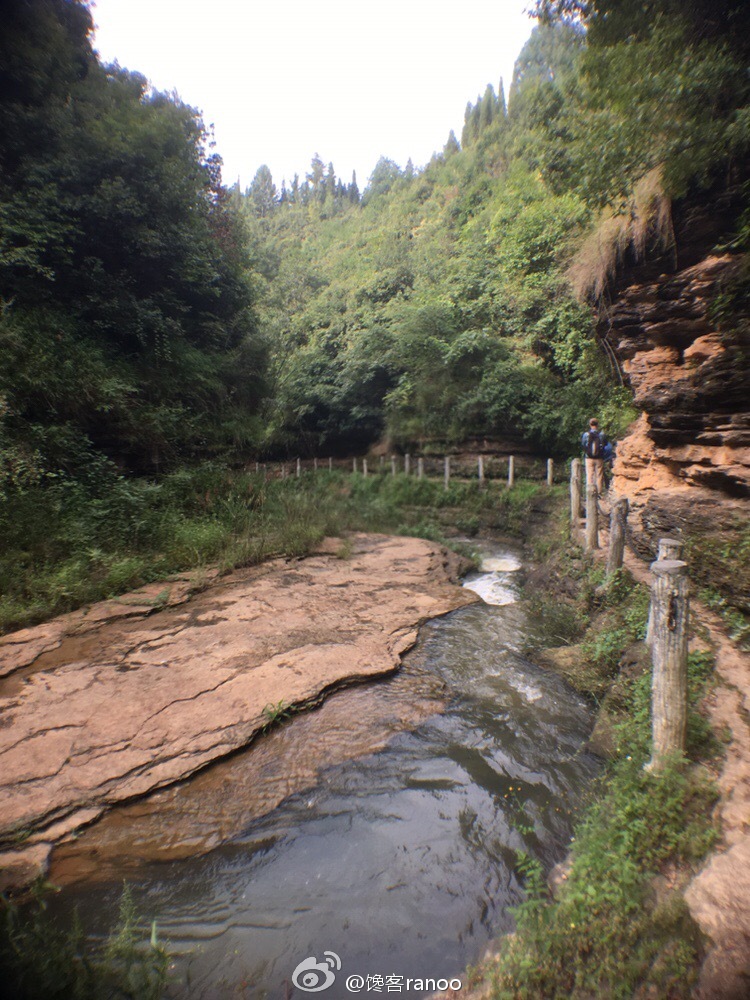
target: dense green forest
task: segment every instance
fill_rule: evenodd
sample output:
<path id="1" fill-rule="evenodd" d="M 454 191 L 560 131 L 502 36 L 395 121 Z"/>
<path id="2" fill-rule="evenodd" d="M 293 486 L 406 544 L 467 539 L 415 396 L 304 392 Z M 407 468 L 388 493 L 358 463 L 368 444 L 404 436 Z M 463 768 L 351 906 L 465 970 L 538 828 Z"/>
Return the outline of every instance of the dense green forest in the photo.
<path id="1" fill-rule="evenodd" d="M 423 168 L 382 158 L 362 190 L 315 154 L 308 174 L 277 187 L 267 167 L 261 167 L 247 191 L 227 190 L 201 114 L 172 94 L 153 92 L 140 74 L 101 64 L 92 47 L 92 15 L 82 0 L 31 0 L 5 6 L 0 49 L 0 494 L 2 625 L 6 627 L 216 555 L 245 522 L 222 494 L 231 471 L 259 457 L 364 452 L 379 442 L 430 450 L 480 435 L 522 440 L 547 454 L 571 454 L 584 416 L 595 409 L 616 436 L 634 415 L 615 367 L 596 339 L 592 309 L 620 255 L 658 235 L 659 204 L 724 180 L 747 153 L 750 136 L 750 9 L 742 0 L 541 1 L 538 25 L 518 60 L 507 106 L 502 81 L 468 104 L 459 142 L 454 132 Z M 586 236 L 608 224 L 614 234 L 609 258 L 586 256 Z M 750 224 L 746 215 L 731 238 L 745 242 Z"/>

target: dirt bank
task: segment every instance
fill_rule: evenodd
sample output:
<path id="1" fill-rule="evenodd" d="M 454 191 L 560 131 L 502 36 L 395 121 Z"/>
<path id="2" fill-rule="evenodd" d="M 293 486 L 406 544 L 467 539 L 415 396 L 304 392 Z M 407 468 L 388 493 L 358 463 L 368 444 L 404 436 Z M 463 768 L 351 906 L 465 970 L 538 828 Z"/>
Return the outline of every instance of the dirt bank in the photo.
<path id="1" fill-rule="evenodd" d="M 268 706 L 302 706 L 314 703 L 333 688 L 397 670 L 401 655 L 415 642 L 418 624 L 478 599 L 456 585 L 460 559 L 435 544 L 417 539 L 355 535 L 346 558 L 337 558 L 342 543 L 333 540 L 318 553 L 304 560 L 278 560 L 213 580 L 203 593 L 190 597 L 190 582 L 183 578 L 0 639 L 0 792 L 4 806 L 0 827 L 2 885 L 21 885 L 45 869 L 51 848 L 100 815 L 110 806 L 169 785 L 247 744 L 268 721 Z"/>

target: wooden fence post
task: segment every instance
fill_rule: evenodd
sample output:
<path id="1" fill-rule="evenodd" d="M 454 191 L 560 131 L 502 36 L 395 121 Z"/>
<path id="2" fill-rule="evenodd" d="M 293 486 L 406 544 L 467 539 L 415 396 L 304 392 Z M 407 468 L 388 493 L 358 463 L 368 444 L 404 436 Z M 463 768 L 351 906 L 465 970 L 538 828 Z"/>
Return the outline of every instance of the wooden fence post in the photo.
<path id="1" fill-rule="evenodd" d="M 368 463 L 366 458 L 364 458 L 362 462 L 362 473 L 364 478 L 367 478 L 368 474 Z"/>
<path id="2" fill-rule="evenodd" d="M 296 477 L 300 479 L 301 473 L 301 459 L 297 457 L 296 464 Z"/>
<path id="3" fill-rule="evenodd" d="M 317 473 L 318 467 L 318 461 L 317 457 L 314 457 L 313 462 L 313 471 Z"/>
<path id="4" fill-rule="evenodd" d="M 286 465 L 282 462 L 281 469 L 281 479 L 284 480 L 287 476 L 287 472 Z"/>
<path id="5" fill-rule="evenodd" d="M 553 459 L 549 458 L 547 461 L 547 486 L 551 487 L 553 485 L 554 477 L 554 464 Z"/>
<path id="6" fill-rule="evenodd" d="M 257 460 L 255 463 L 255 469 L 256 475 L 259 471 L 259 463 Z"/>
<path id="7" fill-rule="evenodd" d="M 570 513 L 571 523 L 574 528 L 578 526 L 580 521 L 582 500 L 582 486 L 583 482 L 582 469 L 582 464 L 580 458 L 574 458 L 571 463 L 570 486 Z"/>
<path id="8" fill-rule="evenodd" d="M 660 769 L 669 755 L 684 752 L 686 745 L 687 713 L 687 671 L 689 608 L 689 586 L 686 561 L 672 560 L 658 560 L 651 565 L 653 580 L 651 591 L 651 606 L 653 610 L 652 681 L 652 720 L 653 752 L 647 770 Z"/>
<path id="9" fill-rule="evenodd" d="M 410 454 L 406 453 L 404 457 L 404 472 L 407 477 L 410 473 Z"/>
<path id="10" fill-rule="evenodd" d="M 508 459 L 508 488 L 513 487 L 514 483 L 515 474 L 514 465 L 514 456 L 510 455 Z"/>
<path id="11" fill-rule="evenodd" d="M 417 470 L 418 478 L 420 479 L 424 478 L 424 458 L 419 456 L 417 464 Z"/>
<path id="12" fill-rule="evenodd" d="M 333 462 L 332 457 L 329 457 L 328 462 L 328 464 L 329 472 L 333 470 Z"/>
<path id="13" fill-rule="evenodd" d="M 625 543 L 626 527 L 629 505 L 627 498 L 619 498 L 613 503 L 610 518 L 610 530 L 608 555 L 606 573 L 608 577 L 614 575 L 623 565 Z"/>
<path id="14" fill-rule="evenodd" d="M 590 551 L 595 550 L 599 548 L 598 524 L 598 511 L 597 492 L 595 483 L 593 481 L 587 485 L 586 492 L 586 519 L 585 548 Z"/>
<path id="15" fill-rule="evenodd" d="M 392 476 L 396 476 L 397 472 L 396 468 L 396 464 L 397 460 L 395 455 L 391 455 L 391 470 Z"/>
<path id="16" fill-rule="evenodd" d="M 478 484 L 480 489 L 483 489 L 485 485 L 484 457 L 480 455 L 478 458 Z"/>
<path id="17" fill-rule="evenodd" d="M 444 489 L 448 491 L 450 484 L 450 477 L 451 473 L 450 464 L 450 456 L 446 455 L 444 459 Z"/>
<path id="18" fill-rule="evenodd" d="M 681 540 L 666 537 L 659 539 L 658 543 L 656 561 L 659 562 L 667 560 L 682 560 L 684 546 Z M 649 614 L 645 641 L 649 648 L 652 644 L 654 631 L 653 618 L 654 611 L 652 602 L 649 608 Z"/>

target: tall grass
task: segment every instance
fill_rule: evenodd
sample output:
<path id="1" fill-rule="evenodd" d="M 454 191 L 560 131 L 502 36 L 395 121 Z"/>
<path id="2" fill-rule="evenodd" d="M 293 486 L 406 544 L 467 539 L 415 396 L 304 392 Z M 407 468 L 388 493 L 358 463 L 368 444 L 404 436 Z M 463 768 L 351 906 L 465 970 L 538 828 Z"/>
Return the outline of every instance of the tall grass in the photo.
<path id="1" fill-rule="evenodd" d="M 89 484 L 60 478 L 4 496 L 0 505 L 0 632 L 22 627 L 99 599 L 108 598 L 178 572 L 215 564 L 224 570 L 282 555 L 300 556 L 310 552 L 324 536 L 355 530 L 411 534 L 441 541 L 458 530 L 473 534 L 482 523 L 512 531 L 523 523 L 525 509 L 541 487 L 531 482 L 519 482 L 511 492 L 496 485 L 480 493 L 475 483 L 455 482 L 446 491 L 441 481 L 396 475 L 349 475 L 335 471 L 265 481 L 262 474 L 237 472 L 215 464 L 179 471 L 155 481 L 104 476 Z"/>
<path id="2" fill-rule="evenodd" d="M 169 956 L 167 948 L 159 942 L 155 922 L 145 926 L 136 909 L 129 888 L 125 886 L 121 897 L 118 921 L 112 932 L 100 948 L 86 936 L 76 918 L 71 929 L 62 929 L 50 915 L 46 903 L 50 886 L 36 885 L 33 901 L 22 910 L 4 898 L 0 898 L 0 995 L 21 1000 L 161 1000 L 168 984 Z"/>

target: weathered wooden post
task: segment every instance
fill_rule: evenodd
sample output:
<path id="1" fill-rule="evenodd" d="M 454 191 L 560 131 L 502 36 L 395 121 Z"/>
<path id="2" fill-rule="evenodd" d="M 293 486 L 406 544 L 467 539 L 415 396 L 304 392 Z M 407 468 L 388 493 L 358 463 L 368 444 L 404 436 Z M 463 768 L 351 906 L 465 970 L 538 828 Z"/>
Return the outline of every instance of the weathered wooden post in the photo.
<path id="1" fill-rule="evenodd" d="M 287 471 L 286 466 L 283 462 L 281 465 L 281 479 L 284 480 L 287 476 Z"/>
<path id="2" fill-rule="evenodd" d="M 424 458 L 419 456 L 417 464 L 417 470 L 418 478 L 420 479 L 424 478 Z"/>
<path id="3" fill-rule="evenodd" d="M 583 473 L 581 460 L 577 457 L 571 461 L 570 488 L 570 513 L 571 523 L 575 529 L 578 526 L 581 514 Z"/>
<path id="4" fill-rule="evenodd" d="M 689 612 L 689 583 L 687 573 L 687 563 L 681 560 L 665 559 L 654 562 L 651 566 L 652 575 L 651 604 L 653 614 L 652 675 L 652 720 L 653 752 L 647 770 L 660 769 L 670 755 L 684 753 L 686 746 L 687 714 L 687 667 Z"/>
<path id="5" fill-rule="evenodd" d="M 367 478 L 368 474 L 368 463 L 366 458 L 364 458 L 362 462 L 362 473 L 364 478 Z"/>
<path id="6" fill-rule="evenodd" d="M 317 457 L 314 457 L 313 462 L 313 471 L 316 472 L 318 471 L 318 461 Z"/>
<path id="7" fill-rule="evenodd" d="M 549 458 L 547 461 L 547 486 L 551 487 L 553 485 L 554 477 L 554 464 L 553 459 Z"/>
<path id="8" fill-rule="evenodd" d="M 450 484 L 450 477 L 451 473 L 450 464 L 450 456 L 446 455 L 444 459 L 444 489 L 448 491 Z"/>
<path id="9" fill-rule="evenodd" d="M 684 546 L 681 540 L 666 537 L 658 540 L 657 554 L 656 561 L 659 562 L 667 560 L 681 560 L 683 555 Z M 652 601 L 649 608 L 649 614 L 645 641 L 649 648 L 652 644 L 654 631 L 653 620 L 654 609 Z"/>
<path id="10" fill-rule="evenodd" d="M 407 477 L 410 473 L 410 454 L 406 453 L 404 457 L 404 472 Z"/>
<path id="11" fill-rule="evenodd" d="M 607 577 L 614 575 L 623 565 L 625 543 L 626 527 L 629 505 L 627 498 L 619 498 L 613 503 L 610 518 L 610 526 L 609 545 L 606 572 Z"/>
<path id="12" fill-rule="evenodd" d="M 259 471 L 259 463 L 257 460 L 255 463 L 255 469 L 256 475 Z"/>
<path id="13" fill-rule="evenodd" d="M 332 457 L 329 457 L 328 462 L 328 464 L 329 472 L 333 470 L 333 462 Z"/>
<path id="14" fill-rule="evenodd" d="M 297 457 L 296 464 L 296 477 L 300 479 L 301 473 L 301 459 Z"/>
<path id="15" fill-rule="evenodd" d="M 480 489 L 483 489 L 485 485 L 484 457 L 480 455 L 478 458 L 478 484 Z"/>
<path id="16" fill-rule="evenodd" d="M 391 459 L 391 474 L 395 477 L 397 473 L 396 465 L 397 463 L 396 456 L 392 454 Z"/>
<path id="17" fill-rule="evenodd" d="M 357 459 L 358 458 L 354 457 L 352 463 L 352 470 L 354 474 L 356 474 L 358 470 L 357 463 Z"/>
<path id="18" fill-rule="evenodd" d="M 599 548 L 598 522 L 598 509 L 597 492 L 595 483 L 593 481 L 587 484 L 586 493 L 586 519 L 585 548 L 590 551 L 595 550 Z"/>
<path id="19" fill-rule="evenodd" d="M 515 474 L 514 469 L 514 456 L 510 455 L 508 459 L 508 486 L 509 488 L 513 487 Z"/>

